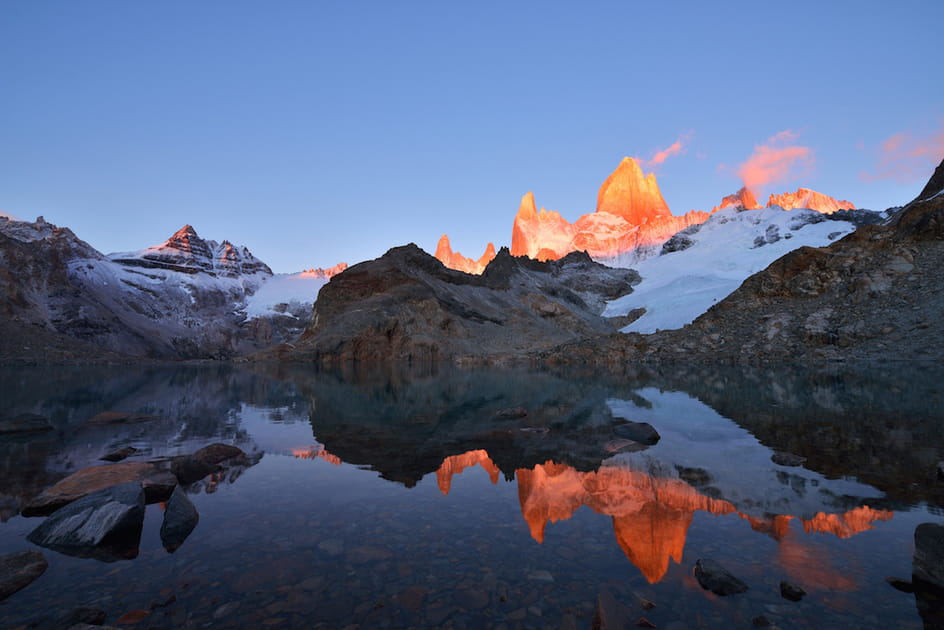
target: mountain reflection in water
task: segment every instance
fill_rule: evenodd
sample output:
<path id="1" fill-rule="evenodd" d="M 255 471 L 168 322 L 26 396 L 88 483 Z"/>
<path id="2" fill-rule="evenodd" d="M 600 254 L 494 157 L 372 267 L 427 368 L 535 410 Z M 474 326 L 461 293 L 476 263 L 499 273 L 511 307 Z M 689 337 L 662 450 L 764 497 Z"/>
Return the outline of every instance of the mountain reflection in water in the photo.
<path id="1" fill-rule="evenodd" d="M 884 577 L 910 575 L 912 531 L 919 522 L 940 522 L 944 491 L 935 467 L 944 457 L 944 371 L 940 368 L 911 369 L 678 367 L 630 369 L 617 373 L 521 369 L 461 370 L 432 364 L 385 369 L 363 366 L 316 372 L 297 365 L 0 370 L 1 421 L 30 413 L 49 419 L 51 431 L 0 436 L 0 554 L 30 547 L 23 537 L 40 521 L 16 516 L 25 502 L 62 477 L 119 447 L 135 446 L 131 461 L 174 456 L 220 440 L 266 457 L 221 487 L 211 477 L 187 487 L 200 513 L 200 524 L 172 557 L 144 530 L 139 558 L 114 568 L 45 551 L 51 567 L 42 578 L 0 604 L 0 625 L 13 627 L 40 621 L 94 601 L 107 610 L 108 622 L 173 590 L 175 603 L 150 609 L 147 621 L 154 628 L 217 623 L 227 627 L 303 627 L 560 626 L 570 618 L 587 628 L 600 592 L 609 591 L 628 606 L 642 596 L 658 606 L 638 613 L 662 627 L 743 626 L 762 613 L 782 627 L 917 627 L 941 611 L 885 584 Z M 698 557 L 717 558 L 752 588 L 730 599 L 707 596 L 690 575 Z M 628 443 L 617 430 L 628 422 L 648 422 L 661 436 L 651 447 Z M 86 420 L 107 410 L 148 415 L 149 420 L 127 425 L 91 426 Z M 777 591 L 780 580 L 792 580 L 808 593 L 801 606 L 785 602 Z M 228 601 L 241 603 L 239 621 L 220 612 Z"/>

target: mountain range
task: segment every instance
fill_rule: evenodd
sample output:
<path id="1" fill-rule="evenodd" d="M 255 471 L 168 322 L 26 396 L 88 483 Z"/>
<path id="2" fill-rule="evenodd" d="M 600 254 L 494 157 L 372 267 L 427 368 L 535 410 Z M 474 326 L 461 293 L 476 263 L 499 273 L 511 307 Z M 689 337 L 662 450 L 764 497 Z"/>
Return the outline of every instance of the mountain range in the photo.
<path id="1" fill-rule="evenodd" d="M 523 197 L 513 223 L 510 252 L 515 256 L 527 256 L 540 260 L 558 259 L 573 251 L 585 251 L 595 260 L 616 266 L 629 266 L 656 254 L 663 243 L 679 231 L 704 222 L 715 212 L 730 207 L 752 210 L 761 208 L 752 191 L 745 187 L 723 198 L 721 203 L 708 212 L 694 210 L 679 216 L 672 214 L 664 199 L 654 174 L 645 175 L 636 160 L 626 156 L 598 189 L 596 212 L 582 215 L 571 224 L 560 213 L 542 208 L 538 211 L 533 193 L 529 192 Z M 855 210 L 855 205 L 806 188 L 799 188 L 795 193 L 771 194 L 766 207 L 777 206 L 785 210 L 801 208 L 829 214 L 842 210 Z M 446 266 L 470 273 L 480 273 L 494 255 L 494 245 L 489 243 L 483 256 L 478 259 L 468 258 L 450 248 L 447 234 L 442 236 L 435 254 Z"/>
<path id="2" fill-rule="evenodd" d="M 941 356 L 940 280 L 944 175 L 940 166 L 915 202 L 883 213 L 854 209 L 851 204 L 807 189 L 772 196 L 762 209 L 748 188 L 727 197 L 711 211 L 671 215 L 653 175 L 644 176 L 635 161 L 627 157 L 600 187 L 596 212 L 569 223 L 557 213 L 535 208 L 533 195 L 527 194 L 515 219 L 511 248 L 488 247 L 478 260 L 452 251 L 447 235 L 440 239 L 435 258 L 413 245 L 393 249 L 375 261 L 276 275 L 244 246 L 204 239 L 188 224 L 157 246 L 105 256 L 64 227 L 0 216 L 0 360 L 35 362 L 90 360 L 255 358 L 312 361 L 422 359 L 469 361 L 539 360 L 605 362 L 670 359 L 745 362 L 778 360 Z"/>

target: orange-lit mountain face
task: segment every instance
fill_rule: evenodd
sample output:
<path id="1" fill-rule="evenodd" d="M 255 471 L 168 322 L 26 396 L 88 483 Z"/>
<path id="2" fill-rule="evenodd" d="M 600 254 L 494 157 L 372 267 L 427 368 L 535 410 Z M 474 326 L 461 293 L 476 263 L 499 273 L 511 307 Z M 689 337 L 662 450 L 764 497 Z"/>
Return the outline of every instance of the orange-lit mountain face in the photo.
<path id="1" fill-rule="evenodd" d="M 543 544 L 547 524 L 567 520 L 582 506 L 612 517 L 615 538 L 626 556 L 652 584 L 660 581 L 668 570 L 670 561 L 681 563 L 689 527 L 697 510 L 716 515 L 737 514 L 748 521 L 754 530 L 769 535 L 784 546 L 781 561 L 791 574 L 800 577 L 801 569 L 789 559 L 808 556 L 811 552 L 790 528 L 791 515 L 773 515 L 761 519 L 740 513 L 731 502 L 706 496 L 684 481 L 673 477 L 657 477 L 644 472 L 617 466 L 604 466 L 593 472 L 580 472 L 568 465 L 548 461 L 531 469 L 516 469 L 520 508 L 534 540 Z M 842 514 L 817 513 L 812 519 L 798 519 L 805 533 L 828 533 L 844 539 L 872 528 L 872 522 L 889 520 L 894 512 L 861 506 Z M 477 464 L 487 472 L 493 484 L 497 483 L 501 471 L 485 450 L 480 449 L 446 458 L 436 473 L 438 485 L 443 494 L 450 492 L 453 476 Z M 814 580 L 818 584 L 841 582 L 826 570 Z"/>
<path id="2" fill-rule="evenodd" d="M 618 167 L 603 183 L 598 193 L 596 213 L 582 215 L 576 222 L 570 223 L 558 213 L 542 209 L 537 212 L 532 192 L 525 195 L 513 224 L 511 254 L 517 256 L 524 255 L 541 260 L 558 259 L 573 251 L 585 251 L 594 259 L 611 258 L 640 247 L 660 245 L 677 232 L 691 225 L 703 222 L 709 217 L 709 213 L 692 211 L 682 216 L 672 215 L 659 189 L 654 173 L 646 176 L 633 158 L 624 158 Z"/>
<path id="3" fill-rule="evenodd" d="M 732 207 L 740 207 L 747 210 L 760 209 L 761 207 L 757 201 L 755 195 L 747 187 L 743 187 L 735 193 L 724 197 L 719 205 L 712 208 L 712 213 L 725 208 Z"/>
<path id="4" fill-rule="evenodd" d="M 839 210 L 848 210 L 855 209 L 854 203 L 844 200 L 838 200 L 828 195 L 805 188 L 799 188 L 795 193 L 786 192 L 778 195 L 771 194 L 767 203 L 768 207 L 775 205 L 779 206 L 786 210 L 797 208 L 808 208 L 826 214 L 831 214 Z"/>
<path id="5" fill-rule="evenodd" d="M 490 261 L 496 257 L 496 251 L 492 242 L 488 243 L 484 253 L 477 260 L 463 256 L 461 253 L 453 252 L 448 236 L 444 234 L 438 242 L 435 257 L 441 261 L 447 267 L 472 274 L 481 274 Z"/>
<path id="6" fill-rule="evenodd" d="M 751 190 L 745 187 L 726 197 L 710 213 L 693 210 L 681 216 L 672 214 L 662 195 L 654 174 L 645 175 L 635 160 L 627 156 L 600 186 L 595 213 L 581 215 L 573 224 L 559 213 L 542 208 L 538 210 L 533 193 L 529 192 L 523 197 L 513 223 L 511 249 L 512 256 L 525 255 L 542 261 L 558 259 L 573 251 L 585 251 L 594 259 L 614 259 L 640 248 L 653 250 L 681 230 L 703 222 L 713 213 L 723 208 L 736 207 L 751 210 L 762 208 Z M 785 209 L 807 208 L 828 214 L 844 209 L 855 209 L 854 204 L 805 188 L 799 188 L 796 192 L 770 196 L 767 206 L 777 205 Z M 452 251 L 445 234 L 439 241 L 436 257 L 448 267 L 471 273 L 481 273 L 487 263 L 494 255 L 494 247 L 490 244 L 481 258 L 474 260 Z"/>

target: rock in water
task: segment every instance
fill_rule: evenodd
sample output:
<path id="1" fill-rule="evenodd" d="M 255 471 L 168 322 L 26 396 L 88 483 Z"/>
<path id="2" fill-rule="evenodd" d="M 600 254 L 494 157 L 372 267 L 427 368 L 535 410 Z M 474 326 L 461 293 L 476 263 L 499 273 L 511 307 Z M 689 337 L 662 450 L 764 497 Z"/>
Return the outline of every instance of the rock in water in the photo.
<path id="1" fill-rule="evenodd" d="M 171 465 L 171 470 L 181 484 L 186 485 L 196 482 L 210 474 L 220 471 L 225 465 L 249 466 L 251 462 L 245 452 L 237 447 L 220 443 L 214 443 L 200 449 L 191 455 L 185 455 L 172 458 Z"/>
<path id="2" fill-rule="evenodd" d="M 123 460 L 137 452 L 137 448 L 130 446 L 126 446 L 126 447 L 113 451 L 103 456 L 99 459 L 103 461 L 114 462 L 118 462 Z"/>
<path id="3" fill-rule="evenodd" d="M 792 601 L 800 601 L 805 596 L 806 591 L 800 587 L 787 581 L 780 581 L 780 588 L 781 596 L 786 599 Z"/>
<path id="4" fill-rule="evenodd" d="M 914 535 L 914 550 L 912 570 L 913 574 L 913 582 L 917 585 L 927 585 L 940 589 L 944 589 L 944 526 L 934 523 L 922 523 L 916 529 Z"/>
<path id="5" fill-rule="evenodd" d="M 146 498 L 150 503 L 166 499 L 177 484 L 177 478 L 172 474 L 146 462 L 123 462 L 114 464 L 88 467 L 79 470 L 44 491 L 25 506 L 22 512 L 24 516 L 40 516 L 49 514 L 62 507 L 93 492 L 119 484 L 130 482 L 136 482 L 144 488 Z"/>
<path id="6" fill-rule="evenodd" d="M 82 557 L 94 557 L 108 561 L 130 556 L 136 556 L 145 510 L 145 500 L 144 491 L 140 482 L 135 481 L 120 484 L 100 490 L 57 510 L 28 535 L 27 539 L 32 543 L 70 555 Z"/>
<path id="7" fill-rule="evenodd" d="M 42 553 L 35 550 L 28 550 L 0 556 L 0 600 L 4 599 L 23 588 L 39 577 L 47 568 L 48 564 Z"/>
<path id="8" fill-rule="evenodd" d="M 720 596 L 726 596 L 741 593 L 748 590 L 748 586 L 725 569 L 718 562 L 708 559 L 698 559 L 695 564 L 694 575 L 702 587 Z"/>
<path id="9" fill-rule="evenodd" d="M 160 531 L 160 535 L 163 546 L 168 552 L 172 553 L 180 547 L 196 526 L 199 520 L 199 513 L 179 485 L 173 492 L 166 506 Z"/>
<path id="10" fill-rule="evenodd" d="M 654 445 L 660 440 L 661 436 L 649 423 L 628 421 L 624 424 L 620 424 L 613 429 L 614 433 L 619 436 L 646 445 Z"/>
<path id="11" fill-rule="evenodd" d="M 0 421 L 0 434 L 24 433 L 43 432 L 55 429 L 46 417 L 34 414 L 26 413 L 17 416 L 11 419 Z"/>

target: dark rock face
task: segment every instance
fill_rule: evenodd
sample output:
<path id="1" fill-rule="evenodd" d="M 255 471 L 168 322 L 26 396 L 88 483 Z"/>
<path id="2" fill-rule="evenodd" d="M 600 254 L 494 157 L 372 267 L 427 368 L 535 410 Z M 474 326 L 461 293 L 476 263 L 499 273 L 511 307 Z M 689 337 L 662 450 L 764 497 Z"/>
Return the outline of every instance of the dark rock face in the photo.
<path id="1" fill-rule="evenodd" d="M 599 316 L 605 299 L 628 293 L 639 278 L 635 271 L 612 269 L 592 262 L 585 253 L 573 253 L 560 260 L 543 263 L 524 257 L 513 257 L 503 248 L 479 277 L 446 268 L 439 261 L 412 244 L 392 249 L 380 258 L 350 267 L 323 287 L 316 302 L 310 324 L 293 349 L 282 353 L 281 359 L 318 362 L 524 357 L 528 351 L 584 336 L 613 330 L 613 324 Z"/>
<path id="2" fill-rule="evenodd" d="M 28 550 L 0 556 L 0 602 L 28 585 L 44 573 L 48 565 L 43 554 L 35 550 Z"/>
<path id="3" fill-rule="evenodd" d="M 144 462 L 124 462 L 115 464 L 87 467 L 79 470 L 45 490 L 26 505 L 23 510 L 23 516 L 39 516 L 49 514 L 66 505 L 99 490 L 127 482 L 135 482 L 142 486 L 146 497 L 149 502 L 161 501 L 169 497 L 178 481 L 174 475 L 150 463 Z"/>
<path id="4" fill-rule="evenodd" d="M 56 511 L 28 535 L 27 539 L 32 543 L 70 555 L 82 557 L 93 557 L 107 561 L 136 556 L 144 516 L 145 504 L 144 490 L 139 482 L 127 482 L 99 490 Z"/>
<path id="5" fill-rule="evenodd" d="M 165 549 L 172 553 L 180 547 L 196 526 L 199 520 L 199 515 L 195 507 L 180 487 L 178 486 L 172 494 L 166 506 L 160 532 L 161 541 Z"/>
<path id="6" fill-rule="evenodd" d="M 762 271 L 748 278 L 738 289 L 683 329 L 644 335 L 634 333 L 602 337 L 567 344 L 538 356 L 560 362 L 620 363 L 650 361 L 753 363 L 797 361 L 903 359 L 939 360 L 944 354 L 944 283 L 939 269 L 944 268 L 944 195 L 919 198 L 892 215 L 887 225 L 867 225 L 825 248 L 802 247 L 783 256 Z"/>
<path id="7" fill-rule="evenodd" d="M 694 575 L 702 587 L 720 596 L 726 596 L 741 593 L 748 590 L 748 586 L 730 573 L 715 561 L 708 559 L 698 559 L 695 564 Z"/>
<path id="8" fill-rule="evenodd" d="M 616 435 L 642 444 L 651 446 L 657 443 L 661 437 L 652 425 L 648 423 L 628 421 L 624 424 L 617 425 L 613 430 Z"/>
<path id="9" fill-rule="evenodd" d="M 923 523 L 916 528 L 914 536 L 914 552 L 912 569 L 914 583 L 918 582 L 940 589 L 944 589 L 944 526 L 934 523 Z"/>
<path id="10" fill-rule="evenodd" d="M 780 588 L 781 596 L 785 599 L 792 601 L 800 601 L 805 596 L 806 591 L 800 587 L 787 581 L 781 581 Z"/>

